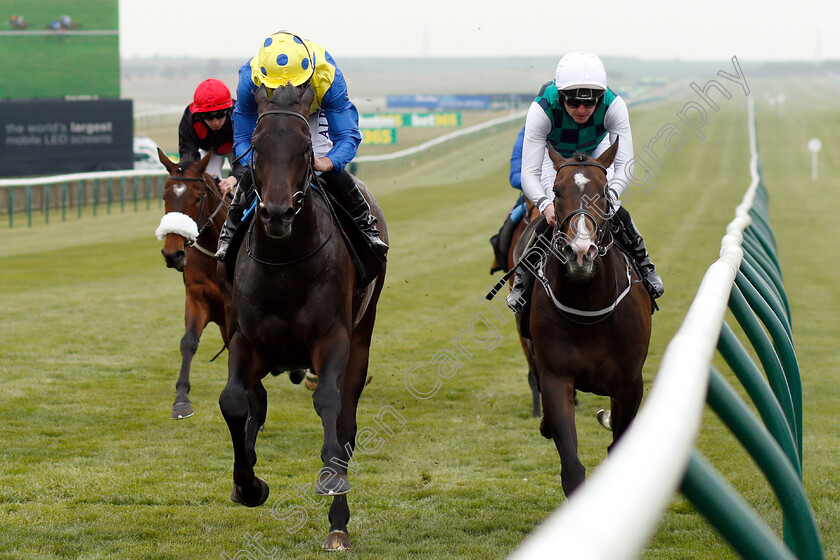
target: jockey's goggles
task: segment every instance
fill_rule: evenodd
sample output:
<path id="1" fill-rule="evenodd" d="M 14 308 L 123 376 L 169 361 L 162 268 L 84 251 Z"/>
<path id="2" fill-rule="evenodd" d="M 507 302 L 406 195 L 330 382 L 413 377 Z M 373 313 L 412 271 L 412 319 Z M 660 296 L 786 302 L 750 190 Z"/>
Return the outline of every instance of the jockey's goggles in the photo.
<path id="1" fill-rule="evenodd" d="M 209 113 L 205 113 L 202 115 L 204 120 L 214 120 L 223 119 L 227 117 L 227 111 L 218 111 Z"/>
<path id="2" fill-rule="evenodd" d="M 577 108 L 582 104 L 587 108 L 594 108 L 599 102 L 604 94 L 604 90 L 588 88 L 578 88 L 565 90 L 561 92 L 564 97 L 565 104 L 571 108 Z"/>

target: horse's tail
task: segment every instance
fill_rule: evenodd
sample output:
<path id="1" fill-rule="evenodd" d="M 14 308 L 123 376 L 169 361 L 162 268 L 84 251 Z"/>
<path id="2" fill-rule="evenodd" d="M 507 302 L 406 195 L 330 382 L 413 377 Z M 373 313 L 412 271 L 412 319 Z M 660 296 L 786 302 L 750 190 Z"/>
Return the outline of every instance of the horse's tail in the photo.
<path id="1" fill-rule="evenodd" d="M 211 363 L 215 361 L 227 348 L 227 343 L 225 343 L 218 353 L 210 360 Z"/>

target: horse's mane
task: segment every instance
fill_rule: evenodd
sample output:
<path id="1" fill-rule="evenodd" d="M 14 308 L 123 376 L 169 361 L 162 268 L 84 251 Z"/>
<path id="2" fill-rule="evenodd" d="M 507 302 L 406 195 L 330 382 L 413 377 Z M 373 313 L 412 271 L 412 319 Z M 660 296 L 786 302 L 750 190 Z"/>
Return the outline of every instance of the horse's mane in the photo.
<path id="1" fill-rule="evenodd" d="M 572 155 L 572 159 L 577 162 L 583 162 L 588 160 L 589 159 L 589 155 L 583 152 L 576 152 Z"/>

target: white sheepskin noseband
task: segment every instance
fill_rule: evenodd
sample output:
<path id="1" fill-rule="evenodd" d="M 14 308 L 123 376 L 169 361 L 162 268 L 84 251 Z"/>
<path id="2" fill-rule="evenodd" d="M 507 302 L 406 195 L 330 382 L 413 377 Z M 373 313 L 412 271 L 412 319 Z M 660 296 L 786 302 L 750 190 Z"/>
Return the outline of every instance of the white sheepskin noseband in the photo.
<path id="1" fill-rule="evenodd" d="M 164 240 L 166 236 L 171 233 L 179 235 L 183 237 L 190 242 L 195 242 L 198 235 L 198 227 L 195 221 L 187 215 L 179 212 L 169 212 L 162 217 L 160 224 L 156 230 L 155 234 L 159 240 Z"/>

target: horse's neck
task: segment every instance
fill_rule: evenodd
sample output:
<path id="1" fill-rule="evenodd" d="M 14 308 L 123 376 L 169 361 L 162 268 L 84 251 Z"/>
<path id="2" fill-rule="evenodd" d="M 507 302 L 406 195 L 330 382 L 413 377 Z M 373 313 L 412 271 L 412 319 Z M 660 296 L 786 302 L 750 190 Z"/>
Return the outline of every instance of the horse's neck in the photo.
<path id="1" fill-rule="evenodd" d="M 222 211 L 225 206 L 223 197 L 217 183 L 209 174 L 205 173 L 203 177 L 206 187 L 209 193 L 205 198 L 205 211 L 207 215 L 205 220 L 212 215 L 213 216 L 204 228 L 200 237 L 210 239 L 217 241 L 220 235 L 227 213 Z M 198 224 L 200 228 L 205 224 Z"/>

